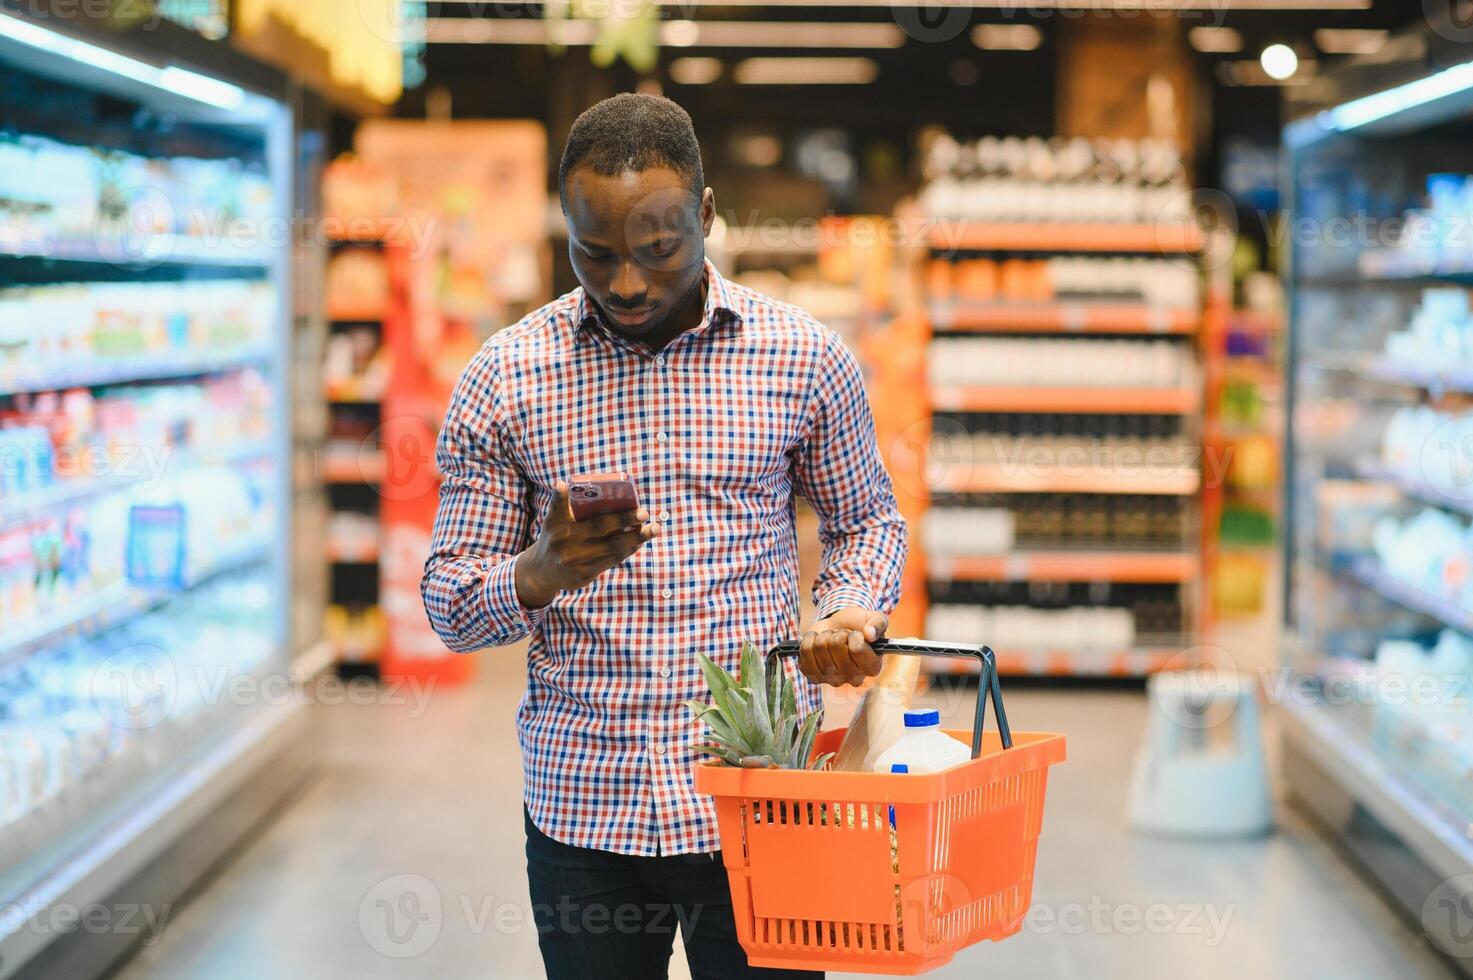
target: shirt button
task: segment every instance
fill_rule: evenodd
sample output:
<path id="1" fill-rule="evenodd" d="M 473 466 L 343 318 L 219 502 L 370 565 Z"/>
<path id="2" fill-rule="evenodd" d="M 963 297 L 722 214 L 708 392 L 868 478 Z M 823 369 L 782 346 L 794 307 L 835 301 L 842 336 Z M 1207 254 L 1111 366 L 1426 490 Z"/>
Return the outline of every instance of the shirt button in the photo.
<path id="1" fill-rule="evenodd" d="M 669 588 L 664 588 L 661 593 L 662 598 L 666 599 L 670 599 L 673 595 L 673 591 Z"/>
<path id="2" fill-rule="evenodd" d="M 671 518 L 670 514 L 668 510 L 662 510 L 659 514 L 660 521 L 665 522 L 669 522 Z"/>
<path id="3" fill-rule="evenodd" d="M 667 442 L 668 438 L 667 434 L 663 431 L 661 431 L 656 434 L 656 439 L 658 443 L 663 444 Z"/>
<path id="4" fill-rule="evenodd" d="M 666 359 L 664 355 L 660 355 L 655 358 L 655 362 L 657 366 L 663 367 L 666 363 Z"/>
<path id="5" fill-rule="evenodd" d="M 663 755 L 666 751 L 664 746 L 662 744 L 658 744 L 654 746 L 654 752 L 658 755 Z"/>
<path id="6" fill-rule="evenodd" d="M 672 672 L 668 666 L 660 668 L 659 673 L 661 677 L 666 678 L 670 677 Z"/>

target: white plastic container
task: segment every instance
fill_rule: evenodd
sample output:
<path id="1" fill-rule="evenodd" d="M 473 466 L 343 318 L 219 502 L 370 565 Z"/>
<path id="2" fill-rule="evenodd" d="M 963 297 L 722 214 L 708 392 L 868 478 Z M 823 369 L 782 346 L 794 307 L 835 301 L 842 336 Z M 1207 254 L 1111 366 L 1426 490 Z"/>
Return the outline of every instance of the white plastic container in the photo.
<path id="1" fill-rule="evenodd" d="M 971 757 L 970 747 L 940 731 L 939 711 L 931 710 L 907 710 L 904 715 L 905 734 L 875 760 L 872 771 L 891 774 L 895 765 L 904 765 L 909 773 L 925 773 L 941 771 L 969 761 Z"/>

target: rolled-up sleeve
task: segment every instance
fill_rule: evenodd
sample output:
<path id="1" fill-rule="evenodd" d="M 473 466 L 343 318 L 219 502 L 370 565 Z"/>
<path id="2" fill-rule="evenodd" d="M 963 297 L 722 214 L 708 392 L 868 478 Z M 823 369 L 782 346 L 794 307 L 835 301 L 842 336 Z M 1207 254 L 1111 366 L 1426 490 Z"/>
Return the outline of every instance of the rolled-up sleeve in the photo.
<path id="1" fill-rule="evenodd" d="M 527 610 L 518 599 L 515 584 L 515 557 L 530 544 L 525 482 L 510 455 L 493 350 L 484 347 L 458 381 L 437 445 L 436 460 L 443 477 L 430 554 L 421 585 L 424 606 L 434 630 L 451 650 L 464 652 L 511 643 L 528 635 L 540 624 L 542 610 Z"/>
<path id="2" fill-rule="evenodd" d="M 890 613 L 899 600 L 903 569 L 907 554 L 907 530 L 880 453 L 860 367 L 852 352 L 837 335 L 827 331 L 824 360 L 817 375 L 812 424 L 796 461 L 796 486 L 817 513 L 822 551 L 821 565 L 812 590 L 819 619 L 849 605 Z"/>

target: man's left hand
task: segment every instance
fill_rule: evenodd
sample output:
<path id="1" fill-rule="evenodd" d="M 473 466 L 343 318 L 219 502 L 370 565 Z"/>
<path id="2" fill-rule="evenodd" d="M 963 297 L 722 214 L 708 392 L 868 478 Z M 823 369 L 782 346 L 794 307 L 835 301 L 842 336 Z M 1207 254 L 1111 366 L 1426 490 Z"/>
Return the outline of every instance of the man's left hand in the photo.
<path id="1" fill-rule="evenodd" d="M 802 635 L 800 647 L 800 669 L 810 680 L 835 686 L 862 684 L 865 678 L 878 675 L 883 658 L 869 644 L 884 636 L 888 626 L 888 616 L 877 611 L 854 606 L 841 609 L 814 624 L 814 629 Z"/>

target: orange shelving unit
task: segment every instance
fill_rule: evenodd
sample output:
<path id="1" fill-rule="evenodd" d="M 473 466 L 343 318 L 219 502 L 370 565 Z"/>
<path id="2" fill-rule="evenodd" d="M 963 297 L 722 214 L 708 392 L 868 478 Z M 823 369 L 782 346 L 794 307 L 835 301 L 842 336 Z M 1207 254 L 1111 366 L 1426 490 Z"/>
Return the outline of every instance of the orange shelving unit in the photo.
<path id="1" fill-rule="evenodd" d="M 934 302 L 930 308 L 931 321 L 936 328 L 955 332 L 1129 334 L 1166 335 L 1194 333 L 1199 327 L 1201 310 L 1160 308 L 1139 304 L 1089 303 L 1000 303 Z"/>
<path id="2" fill-rule="evenodd" d="M 1031 339 L 1067 343 L 1069 338 L 1167 345 L 1185 367 L 1177 374 L 1106 375 L 1098 387 L 950 383 L 968 372 L 949 360 L 941 371 L 949 382 L 934 385 L 911 365 L 907 375 L 921 374 L 919 390 L 894 388 L 877 407 L 877 418 L 909 519 L 921 524 L 941 505 L 965 524 L 969 507 L 1006 511 L 1021 522 L 1024 510 L 1057 495 L 1060 507 L 1084 507 L 1080 499 L 1128 498 L 1132 514 L 1171 503 L 1174 527 L 1165 538 L 1071 538 L 1075 531 L 998 546 L 998 553 L 937 554 L 914 541 L 906 591 L 908 619 L 928 618 L 930 604 L 1026 605 L 1039 587 L 1070 605 L 1116 603 L 1132 610 L 1168 604 L 1170 628 L 1156 629 L 1157 617 L 1137 611 L 1136 645 L 1131 649 L 1064 648 L 1055 643 L 1024 644 L 1006 636 L 991 639 L 1003 673 L 1055 676 L 1140 677 L 1170 665 L 1183 665 L 1206 625 L 1203 507 L 1209 474 L 1199 453 L 1193 465 L 1147 468 L 1051 465 L 948 461 L 931 453 L 930 439 L 991 432 L 1075 432 L 1092 447 L 1105 431 L 1145 431 L 1159 423 L 1179 447 L 1204 445 L 1204 326 L 1224 303 L 1203 260 L 1210 237 L 1195 226 L 1164 224 L 987 223 L 923 219 L 914 258 L 915 306 L 897 319 L 894 337 L 930 350 L 936 337 L 999 336 L 1024 345 Z M 1080 261 L 1169 261 L 1187 290 L 1161 290 L 1147 272 L 1145 289 L 1095 299 L 1056 290 L 1054 258 Z M 1019 430 L 1006 418 L 1059 416 L 1058 423 L 1032 420 Z M 1105 499 L 1102 512 L 1116 513 L 1127 505 Z M 923 600 L 913 599 L 922 582 Z"/>
<path id="3" fill-rule="evenodd" d="M 1196 388 L 1114 388 L 1002 387 L 948 386 L 932 389 L 932 404 L 936 411 L 981 413 L 988 412 L 1083 414 L 1184 414 L 1196 411 L 1201 401 L 1201 391 Z"/>
<path id="4" fill-rule="evenodd" d="M 960 476 L 953 478 L 949 475 L 939 477 L 934 485 L 935 489 L 957 494 L 1013 493 L 1165 495 L 1183 496 L 1195 494 L 1201 485 L 1201 475 L 1195 470 L 1146 477 L 1098 472 L 1078 473 L 1065 469 L 1041 472 L 997 465 L 979 465 L 967 468 Z"/>
<path id="5" fill-rule="evenodd" d="M 928 222 L 925 237 L 927 247 L 939 251 L 1062 252 L 1160 255 L 1201 252 L 1206 239 L 1198 227 L 1183 224 L 985 223 L 939 219 Z"/>
<path id="6" fill-rule="evenodd" d="M 959 557 L 932 555 L 927 558 L 931 576 L 955 581 L 1088 582 L 1170 584 L 1188 582 L 1196 576 L 1199 566 L 1196 554 L 1174 553 L 1012 552 L 1004 555 Z"/>

